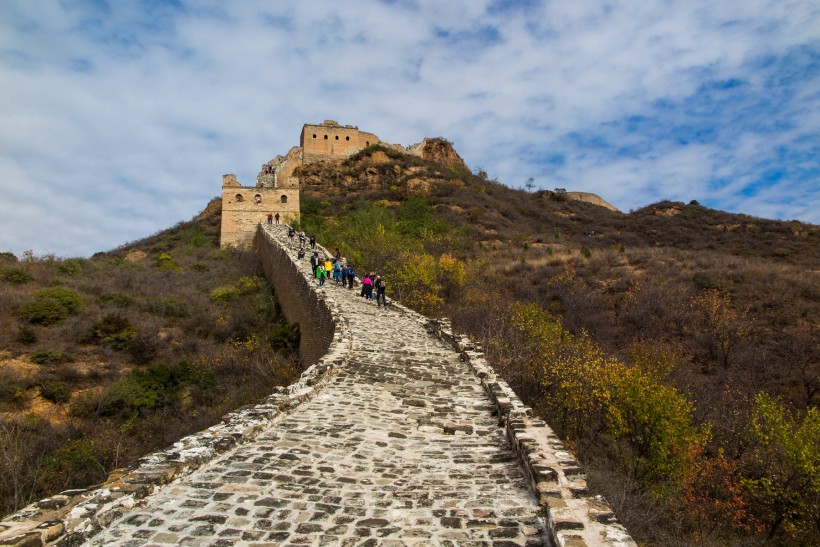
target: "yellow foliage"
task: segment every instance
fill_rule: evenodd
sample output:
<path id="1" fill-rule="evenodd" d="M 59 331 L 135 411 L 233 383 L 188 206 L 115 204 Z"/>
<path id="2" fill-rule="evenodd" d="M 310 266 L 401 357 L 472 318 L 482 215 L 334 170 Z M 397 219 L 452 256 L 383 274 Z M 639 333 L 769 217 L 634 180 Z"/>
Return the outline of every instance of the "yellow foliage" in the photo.
<path id="1" fill-rule="evenodd" d="M 436 279 L 436 260 L 428 254 L 403 253 L 395 261 L 388 264 L 385 269 L 386 277 L 390 282 L 394 296 L 407 305 L 423 313 L 428 315 L 437 313 L 443 304 L 443 299 L 439 294 L 440 286 Z"/>
<path id="2" fill-rule="evenodd" d="M 631 344 L 629 348 L 629 356 L 631 364 L 653 377 L 659 379 L 665 379 L 676 369 L 685 364 L 686 358 L 684 353 L 680 346 L 672 343 L 658 340 L 641 340 Z"/>
<path id="3" fill-rule="evenodd" d="M 751 423 L 750 436 L 753 442 L 751 458 L 755 473 L 744 482 L 763 509 L 770 526 L 770 536 L 782 527 L 789 536 L 798 537 L 811 529 L 816 518 L 817 502 L 820 497 L 820 410 L 810 406 L 802 416 L 792 413 L 777 400 L 762 392 L 757 395 Z"/>
<path id="4" fill-rule="evenodd" d="M 678 483 L 683 477 L 692 445 L 702 446 L 709 433 L 692 426 L 693 406 L 676 388 L 663 384 L 657 372 L 665 370 L 675 354 L 668 347 L 665 354 L 660 348 L 637 344 L 634 353 L 641 366 L 629 367 L 608 355 L 585 333 L 574 335 L 565 329 L 560 321 L 536 304 L 513 303 L 507 311 L 507 331 L 493 341 L 493 346 L 500 349 L 505 358 L 518 365 L 524 381 L 539 386 L 544 407 L 550 415 L 551 421 L 572 438 L 597 427 L 630 446 L 634 461 L 624 463 L 636 471 L 638 478 L 650 482 Z"/>

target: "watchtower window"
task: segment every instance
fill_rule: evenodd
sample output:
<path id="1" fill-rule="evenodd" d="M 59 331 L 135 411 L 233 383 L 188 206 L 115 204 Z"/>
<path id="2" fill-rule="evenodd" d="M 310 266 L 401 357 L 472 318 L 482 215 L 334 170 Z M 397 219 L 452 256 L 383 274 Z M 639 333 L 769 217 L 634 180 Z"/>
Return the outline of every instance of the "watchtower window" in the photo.
<path id="1" fill-rule="evenodd" d="M 324 135 L 324 139 L 327 140 L 328 139 L 328 135 Z"/>
<path id="2" fill-rule="evenodd" d="M 313 139 L 316 139 L 317 137 L 316 133 L 315 135 L 314 133 L 312 136 Z"/>
<path id="3" fill-rule="evenodd" d="M 335 140 L 339 140 L 339 136 L 337 136 L 339 135 L 335 136 Z"/>
<path id="4" fill-rule="evenodd" d="M 350 139 L 349 135 L 348 137 L 347 135 L 345 138 L 346 141 L 349 141 Z"/>
<path id="5" fill-rule="evenodd" d="M 261 195 L 257 194 L 254 197 L 255 203 L 257 204 L 261 204 L 262 200 Z"/>
<path id="6" fill-rule="evenodd" d="M 237 194 L 235 197 L 236 202 L 243 202 L 244 200 L 243 196 L 241 194 Z"/>
<path id="7" fill-rule="evenodd" d="M 282 195 L 280 199 L 280 202 L 284 204 L 288 202 L 287 197 L 286 195 Z"/>
<path id="8" fill-rule="evenodd" d="M 370 145 L 369 141 L 366 141 L 366 146 L 370 146 Z"/>

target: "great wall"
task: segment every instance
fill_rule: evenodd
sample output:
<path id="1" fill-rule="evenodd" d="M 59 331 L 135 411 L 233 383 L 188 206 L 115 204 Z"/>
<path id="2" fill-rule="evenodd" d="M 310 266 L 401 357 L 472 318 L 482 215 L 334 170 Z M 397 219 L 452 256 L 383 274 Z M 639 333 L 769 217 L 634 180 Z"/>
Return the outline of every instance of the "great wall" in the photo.
<path id="1" fill-rule="evenodd" d="M 105 483 L 85 489 L 69 490 L 37 502 L 0 520 L 0 546 L 145 545 L 488 545 L 631 546 L 636 545 L 603 498 L 589 494 L 583 470 L 548 426 L 534 415 L 487 363 L 480 348 L 464 336 L 454 335 L 446 321 L 426 318 L 395 302 L 384 309 L 331 282 L 318 289 L 307 260 L 298 260 L 287 236 L 287 224 L 265 224 L 265 215 L 278 213 L 283 223 L 299 220 L 299 182 L 293 171 L 305 162 L 344 158 L 379 139 L 375 135 L 329 121 L 303 127 L 300 146 L 266 164 L 253 187 L 241 186 L 233 174 L 223 177 L 222 245 L 254 246 L 287 320 L 301 326 L 300 357 L 309 366 L 295 385 L 276 389 L 264 402 L 229 413 L 222 422 L 113 472 Z M 427 141 L 402 150 L 423 156 Z"/>
<path id="2" fill-rule="evenodd" d="M 311 365 L 295 385 L 279 389 L 260 404 L 233 412 L 218 425 L 188 437 L 113 474 L 105 484 L 83 490 L 67 491 L 31 505 L 0 522 L 1 545 L 542 545 L 635 545 L 603 498 L 588 494 L 584 472 L 548 426 L 532 415 L 503 380 L 496 377 L 479 349 L 465 337 L 453 335 L 445 321 L 428 319 L 395 303 L 386 309 L 360 298 L 357 292 L 330 283 L 318 290 L 306 260 L 297 260 L 288 243 L 285 225 L 258 227 L 255 246 L 288 320 L 299 322 L 303 333 L 301 354 Z"/>

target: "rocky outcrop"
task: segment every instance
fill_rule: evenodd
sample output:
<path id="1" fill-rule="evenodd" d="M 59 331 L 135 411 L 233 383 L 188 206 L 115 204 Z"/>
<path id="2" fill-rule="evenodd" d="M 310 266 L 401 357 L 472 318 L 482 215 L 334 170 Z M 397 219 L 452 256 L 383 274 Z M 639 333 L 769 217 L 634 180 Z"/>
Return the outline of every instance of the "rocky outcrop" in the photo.
<path id="1" fill-rule="evenodd" d="M 617 208 L 610 204 L 602 198 L 594 193 L 580 192 L 575 192 L 571 191 L 565 193 L 567 199 L 576 201 L 580 201 L 606 208 L 612 211 L 620 212 Z"/>
<path id="2" fill-rule="evenodd" d="M 424 159 L 462 171 L 468 172 L 469 168 L 453 147 L 452 143 L 442 138 L 426 138 L 420 143 L 408 147 L 408 152 L 412 154 L 420 156 Z"/>

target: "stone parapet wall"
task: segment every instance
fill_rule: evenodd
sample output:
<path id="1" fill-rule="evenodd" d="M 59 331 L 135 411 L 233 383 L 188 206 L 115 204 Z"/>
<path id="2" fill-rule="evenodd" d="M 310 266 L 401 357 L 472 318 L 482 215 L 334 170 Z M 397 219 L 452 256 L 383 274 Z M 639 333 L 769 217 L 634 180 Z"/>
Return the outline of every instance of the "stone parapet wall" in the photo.
<path id="1" fill-rule="evenodd" d="M 272 285 L 278 302 L 288 322 L 300 324 L 300 340 L 299 353 L 304 363 L 311 364 L 317 362 L 324 355 L 333 339 L 338 318 L 328 312 L 324 294 L 313 290 L 310 281 L 303 276 L 287 250 L 272 239 L 271 235 L 260 226 L 255 237 L 254 246 L 261 259 L 264 275 Z"/>
<path id="2" fill-rule="evenodd" d="M 557 546 L 575 547 L 604 545 L 637 546 L 623 526 L 619 523 L 604 497 L 590 495 L 587 489 L 586 476 L 579 464 L 548 425 L 542 420 L 533 416 L 532 410 L 524 405 L 505 381 L 497 377 L 480 348 L 466 336 L 453 334 L 449 321 L 445 319 L 428 320 L 428 330 L 460 352 L 462 360 L 468 363 L 496 408 L 500 420 L 504 421 L 508 439 L 530 481 L 547 521 L 551 540 Z"/>

